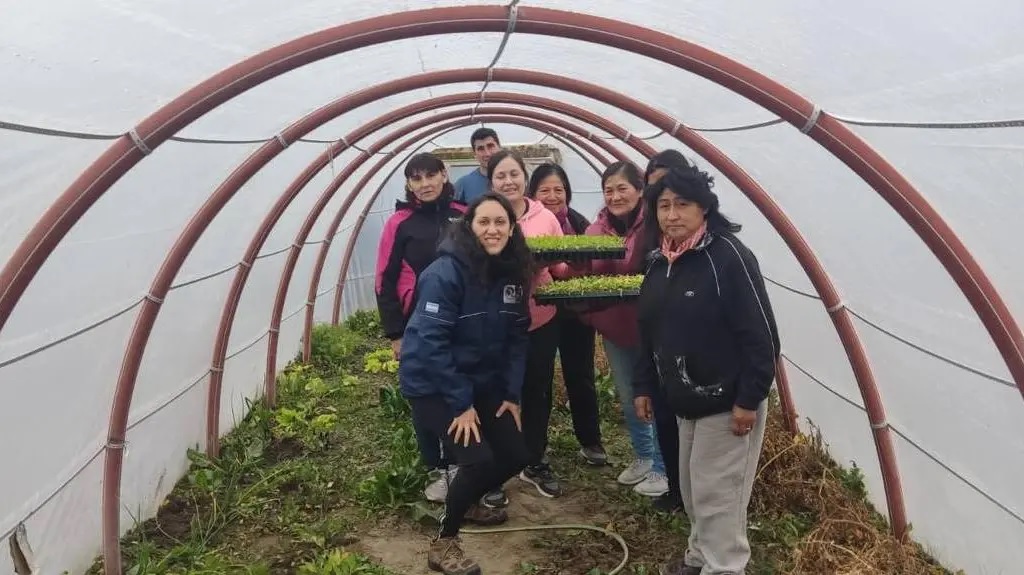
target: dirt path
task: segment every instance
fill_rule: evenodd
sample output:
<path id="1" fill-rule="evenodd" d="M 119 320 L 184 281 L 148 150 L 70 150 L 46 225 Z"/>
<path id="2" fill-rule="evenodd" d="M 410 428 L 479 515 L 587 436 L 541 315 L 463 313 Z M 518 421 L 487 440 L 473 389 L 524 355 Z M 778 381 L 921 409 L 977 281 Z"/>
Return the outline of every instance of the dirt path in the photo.
<path id="1" fill-rule="evenodd" d="M 608 516 L 589 509 L 584 495 L 570 493 L 558 499 L 552 499 L 541 496 L 534 487 L 514 478 L 506 485 L 510 501 L 508 527 L 562 523 L 578 523 L 602 526 L 608 522 Z M 406 527 L 397 530 L 392 528 L 372 531 L 362 536 L 354 546 L 357 550 L 374 558 L 391 570 L 408 575 L 435 575 L 426 566 L 426 552 L 430 537 L 429 530 Z M 463 534 L 464 548 L 468 555 L 478 561 L 485 574 L 511 575 L 523 572 L 519 569 L 522 563 L 539 563 L 545 557 L 545 550 L 537 548 L 532 543 L 540 532 L 516 532 L 496 534 Z M 609 547 L 618 547 L 609 537 L 608 542 Z"/>

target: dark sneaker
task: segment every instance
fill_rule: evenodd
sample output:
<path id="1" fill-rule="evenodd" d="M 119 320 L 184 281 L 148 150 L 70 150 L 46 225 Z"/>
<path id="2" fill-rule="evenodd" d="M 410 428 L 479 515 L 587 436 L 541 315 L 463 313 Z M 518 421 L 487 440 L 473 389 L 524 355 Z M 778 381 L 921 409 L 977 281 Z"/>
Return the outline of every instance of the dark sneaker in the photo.
<path id="1" fill-rule="evenodd" d="M 491 526 L 503 524 L 509 519 L 505 509 L 497 509 L 489 508 L 479 505 L 472 505 L 463 518 L 467 522 L 482 526 Z"/>
<path id="2" fill-rule="evenodd" d="M 670 514 L 681 512 L 683 508 L 682 503 L 680 498 L 672 493 L 668 492 L 654 499 L 652 506 L 659 512 Z"/>
<path id="3" fill-rule="evenodd" d="M 445 575 L 481 575 L 481 569 L 476 562 L 466 557 L 461 547 L 461 541 L 456 537 L 449 538 L 438 538 L 432 542 L 428 552 L 428 566 L 431 570 L 441 572 Z"/>
<path id="4" fill-rule="evenodd" d="M 588 464 L 596 466 L 602 466 L 607 464 L 607 454 L 601 445 L 582 447 L 579 452 Z"/>
<path id="5" fill-rule="evenodd" d="M 659 575 L 701 575 L 702 567 L 687 565 L 682 557 L 672 559 L 667 563 L 659 567 Z"/>
<path id="6" fill-rule="evenodd" d="M 483 495 L 479 503 L 483 506 L 489 508 L 500 508 L 507 507 L 509 503 L 509 500 L 504 490 L 500 488 Z"/>
<path id="7" fill-rule="evenodd" d="M 534 485 L 543 496 L 554 498 L 560 496 L 562 492 L 560 485 L 548 463 L 535 466 L 528 466 L 519 475 L 520 479 Z"/>

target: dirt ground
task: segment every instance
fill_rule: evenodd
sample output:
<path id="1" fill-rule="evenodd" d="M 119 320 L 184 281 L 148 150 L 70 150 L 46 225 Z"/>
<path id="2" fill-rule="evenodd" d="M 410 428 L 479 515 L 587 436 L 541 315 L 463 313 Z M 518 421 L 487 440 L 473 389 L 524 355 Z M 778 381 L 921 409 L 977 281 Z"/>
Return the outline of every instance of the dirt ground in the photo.
<path id="1" fill-rule="evenodd" d="M 557 499 L 544 497 L 531 485 L 513 477 L 506 486 L 510 501 L 507 527 L 559 524 L 590 524 L 601 526 L 609 522 L 609 516 L 588 508 L 585 492 L 569 493 Z M 384 566 L 396 572 L 411 575 L 434 575 L 427 567 L 427 550 L 431 533 L 429 528 L 415 529 L 408 526 L 398 527 L 388 525 L 362 535 L 351 547 L 376 559 Z M 505 574 L 523 573 L 522 564 L 538 564 L 548 557 L 548 552 L 534 544 L 539 534 L 548 532 L 524 531 L 520 532 L 493 534 L 466 534 L 462 536 L 465 553 L 479 562 L 484 573 Z M 618 544 L 609 537 L 605 537 L 609 551 L 618 550 Z M 602 567 L 607 571 L 615 566 L 610 564 Z M 555 533 L 571 533 L 573 529 Z"/>

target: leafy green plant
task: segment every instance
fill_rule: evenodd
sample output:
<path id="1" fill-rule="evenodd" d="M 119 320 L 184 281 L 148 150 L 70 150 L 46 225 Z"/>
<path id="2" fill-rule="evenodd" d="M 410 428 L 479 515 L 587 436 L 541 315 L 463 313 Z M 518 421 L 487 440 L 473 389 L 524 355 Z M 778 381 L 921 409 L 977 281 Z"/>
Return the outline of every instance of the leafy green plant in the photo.
<path id="1" fill-rule="evenodd" d="M 279 378 L 279 390 L 281 394 L 281 405 L 274 415 L 273 435 L 279 439 L 296 439 L 309 449 L 321 449 L 325 447 L 328 435 L 334 430 L 338 422 L 337 410 L 331 403 L 331 396 L 337 394 L 340 388 L 329 384 L 322 378 L 312 374 L 310 366 L 299 364 L 295 364 L 287 369 Z"/>
<path id="2" fill-rule="evenodd" d="M 644 277 L 641 273 L 632 275 L 597 275 L 576 277 L 564 280 L 556 280 L 537 289 L 535 293 L 540 296 L 587 296 L 593 294 L 622 293 L 626 294 L 635 293 L 640 289 Z"/>
<path id="3" fill-rule="evenodd" d="M 335 549 L 320 554 L 313 560 L 300 565 L 297 570 L 297 575 L 394 575 L 391 571 L 373 564 L 369 559 L 361 555 L 340 549 Z"/>
<path id="4" fill-rule="evenodd" d="M 426 471 L 421 464 L 415 434 L 410 421 L 407 417 L 396 421 L 397 426 L 392 432 L 392 440 L 388 454 L 387 464 L 373 473 L 370 477 L 361 482 L 358 488 L 359 499 L 367 506 L 373 508 L 393 508 L 412 502 L 418 498 L 427 481 Z"/>
<path id="5" fill-rule="evenodd" d="M 616 236 L 601 235 L 597 236 L 581 235 L 548 236 L 543 235 L 527 237 L 527 244 L 530 250 L 535 252 L 556 251 L 621 251 L 625 249 L 624 238 Z"/>
<path id="6" fill-rule="evenodd" d="M 368 373 L 396 373 L 398 369 L 398 362 L 395 357 L 393 350 L 390 347 L 386 348 L 381 348 L 364 355 L 364 371 Z"/>
<path id="7" fill-rule="evenodd" d="M 365 339 L 363 335 L 344 326 L 336 326 L 328 324 L 318 324 L 313 327 L 311 335 L 310 358 L 310 364 L 322 373 L 335 373 L 344 367 L 344 362 L 353 355 Z"/>
<path id="8" fill-rule="evenodd" d="M 371 310 L 358 310 L 348 317 L 344 323 L 347 329 L 364 337 L 374 339 L 383 337 L 383 333 L 379 313 L 376 309 Z"/>
<path id="9" fill-rule="evenodd" d="M 401 395 L 400 391 L 396 385 L 384 385 L 379 390 L 379 400 L 382 412 L 387 417 L 396 420 L 400 420 L 411 415 L 411 407 L 407 400 Z"/>

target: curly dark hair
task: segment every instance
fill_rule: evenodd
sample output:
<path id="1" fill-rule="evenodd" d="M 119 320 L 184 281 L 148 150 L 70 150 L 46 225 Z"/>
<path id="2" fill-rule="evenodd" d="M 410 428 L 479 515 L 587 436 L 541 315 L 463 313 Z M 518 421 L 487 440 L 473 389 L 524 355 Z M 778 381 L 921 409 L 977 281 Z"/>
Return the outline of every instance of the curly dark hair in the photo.
<path id="1" fill-rule="evenodd" d="M 457 251 L 464 255 L 469 263 L 471 273 L 486 285 L 501 279 L 507 279 L 519 284 L 523 287 L 524 294 L 529 295 L 530 287 L 535 272 L 533 259 L 524 235 L 517 223 L 512 205 L 503 195 L 490 191 L 479 196 L 469 203 L 467 210 L 456 225 L 449 227 L 449 235 Z M 491 201 L 499 203 L 506 213 L 512 227 L 509 240 L 502 252 L 496 256 L 488 255 L 471 227 L 479 205 Z"/>
<path id="2" fill-rule="evenodd" d="M 652 173 L 658 169 L 669 169 L 673 167 L 678 167 L 685 168 L 693 166 L 681 152 L 675 149 L 665 149 L 650 158 L 643 177 L 645 183 L 649 183 Z"/>
<path id="3" fill-rule="evenodd" d="M 677 166 L 670 167 L 661 179 L 645 188 L 643 201 L 649 217 L 644 222 L 644 242 L 647 249 L 657 248 L 661 241 L 661 230 L 656 216 L 658 198 L 665 190 L 669 190 L 681 198 L 700 205 L 706 212 L 707 229 L 713 233 L 738 233 L 743 226 L 732 221 L 720 212 L 719 197 L 712 191 L 714 180 L 713 176 L 693 165 L 685 167 Z"/>

